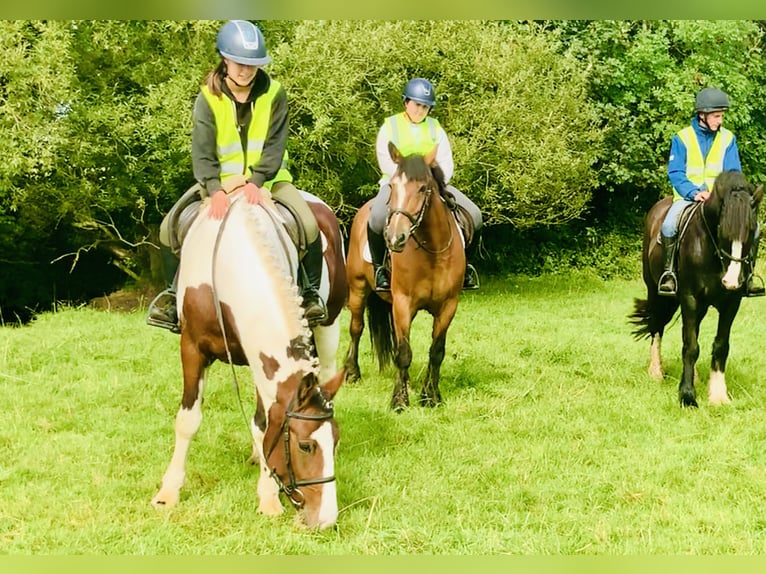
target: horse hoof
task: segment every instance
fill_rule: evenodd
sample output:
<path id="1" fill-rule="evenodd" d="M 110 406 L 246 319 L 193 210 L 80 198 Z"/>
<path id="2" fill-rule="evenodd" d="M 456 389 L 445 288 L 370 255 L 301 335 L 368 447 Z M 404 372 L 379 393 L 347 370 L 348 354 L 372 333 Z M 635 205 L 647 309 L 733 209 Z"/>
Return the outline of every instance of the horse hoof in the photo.
<path id="1" fill-rule="evenodd" d="M 419 402 L 422 407 L 435 408 L 441 406 L 442 400 L 441 402 L 441 397 L 431 397 L 426 395 L 422 395 Z"/>
<path id="2" fill-rule="evenodd" d="M 178 503 L 179 499 L 179 494 L 174 494 L 176 495 L 158 493 L 151 501 L 152 506 L 159 509 L 166 508 L 170 508 L 174 506 Z"/>
<path id="3" fill-rule="evenodd" d="M 348 370 L 346 371 L 345 384 L 353 384 L 358 382 L 361 380 L 361 376 L 359 372 L 355 371 Z"/>
<path id="4" fill-rule="evenodd" d="M 680 403 L 682 407 L 698 408 L 698 404 L 695 397 L 682 396 L 680 400 Z"/>

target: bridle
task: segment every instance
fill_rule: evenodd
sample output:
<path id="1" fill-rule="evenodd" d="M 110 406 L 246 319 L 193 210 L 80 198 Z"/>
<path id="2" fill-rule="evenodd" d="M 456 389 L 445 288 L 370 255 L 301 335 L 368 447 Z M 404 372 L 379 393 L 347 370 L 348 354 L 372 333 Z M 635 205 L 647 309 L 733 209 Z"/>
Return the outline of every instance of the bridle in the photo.
<path id="1" fill-rule="evenodd" d="M 751 257 L 750 253 L 749 253 L 743 257 L 735 257 L 730 253 L 722 249 L 721 248 L 716 237 L 711 230 L 706 217 L 705 216 L 705 202 L 700 202 L 700 216 L 703 222 L 706 231 L 713 244 L 716 253 L 721 263 L 722 267 L 726 267 L 725 259 L 731 261 L 738 263 L 742 263 L 749 264 Z"/>
<path id="2" fill-rule="evenodd" d="M 264 458 L 268 461 L 270 456 L 276 447 L 281 435 L 283 443 L 288 482 L 283 482 L 279 477 L 275 467 L 270 470 L 270 476 L 277 483 L 279 490 L 285 494 L 297 509 L 302 508 L 305 502 L 305 497 L 299 487 L 326 483 L 335 481 L 334 475 L 312 479 L 296 480 L 292 464 L 290 450 L 290 432 L 289 425 L 290 419 L 314 421 L 322 421 L 331 419 L 334 415 L 333 402 L 326 398 L 317 384 L 316 392 L 322 405 L 322 411 L 316 414 L 302 413 L 293 410 L 297 392 L 291 400 L 286 411 L 280 432 L 276 436 Z"/>
<path id="3" fill-rule="evenodd" d="M 397 208 L 387 210 L 386 220 L 384 229 L 388 227 L 391 219 L 394 215 L 404 215 L 410 222 L 410 227 L 408 231 L 409 236 L 413 238 L 417 245 L 425 251 L 431 254 L 439 254 L 448 250 L 451 246 L 454 239 L 453 228 L 449 226 L 450 232 L 450 236 L 445 247 L 437 250 L 433 250 L 426 246 L 425 242 L 417 237 L 416 231 L 422 223 L 426 213 L 430 206 L 431 199 L 433 192 L 433 180 L 431 180 L 429 185 L 422 186 L 417 193 L 425 195 L 425 198 L 416 214 L 414 215 L 407 211 Z"/>

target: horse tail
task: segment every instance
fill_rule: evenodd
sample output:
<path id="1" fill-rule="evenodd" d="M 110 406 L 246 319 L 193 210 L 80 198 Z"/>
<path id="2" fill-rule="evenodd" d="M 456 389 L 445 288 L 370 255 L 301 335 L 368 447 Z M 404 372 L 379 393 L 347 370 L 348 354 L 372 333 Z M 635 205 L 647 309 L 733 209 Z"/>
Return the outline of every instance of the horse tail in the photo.
<path id="1" fill-rule="evenodd" d="M 367 314 L 371 344 L 377 359 L 380 372 L 393 362 L 394 354 L 394 350 L 396 346 L 395 333 L 393 323 L 392 304 L 384 300 L 372 292 L 368 298 L 367 307 Z"/>
<path id="2" fill-rule="evenodd" d="M 652 336 L 653 334 L 650 328 L 650 322 L 652 318 L 652 309 L 648 300 L 635 298 L 634 301 L 634 312 L 629 315 L 630 323 L 636 326 L 632 332 L 633 337 L 637 340 Z"/>

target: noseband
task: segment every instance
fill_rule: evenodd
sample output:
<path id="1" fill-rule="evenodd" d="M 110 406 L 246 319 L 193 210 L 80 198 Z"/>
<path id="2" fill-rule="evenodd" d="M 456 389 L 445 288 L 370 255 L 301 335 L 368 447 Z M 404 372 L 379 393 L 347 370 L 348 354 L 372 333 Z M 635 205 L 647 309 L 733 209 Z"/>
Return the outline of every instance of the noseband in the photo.
<path id="1" fill-rule="evenodd" d="M 450 248 L 454 239 L 451 225 L 450 228 L 450 237 L 445 247 L 438 250 L 433 250 L 426 246 L 424 241 L 418 238 L 415 233 L 421 224 L 430 206 L 431 198 L 433 191 L 432 184 L 418 191 L 419 194 L 424 194 L 425 198 L 418 212 L 414 215 L 404 210 L 396 208 L 387 210 L 385 229 L 389 226 L 391 218 L 397 214 L 405 216 L 410 222 L 410 226 L 408 233 L 423 250 L 431 254 L 437 254 L 442 253 Z"/>
<path id="2" fill-rule="evenodd" d="M 331 419 L 334 415 L 333 402 L 325 398 L 319 386 L 317 386 L 316 391 L 322 404 L 322 412 L 315 414 L 300 413 L 292 410 L 295 402 L 294 395 L 286 411 L 281 430 L 282 434 L 288 481 L 286 485 L 279 477 L 275 468 L 271 469 L 270 474 L 277 484 L 280 491 L 286 495 L 297 509 L 302 508 L 305 502 L 305 497 L 299 487 L 327 483 L 335 480 L 335 475 L 325 477 L 296 481 L 291 459 L 289 423 L 291 419 L 315 421 L 322 421 Z M 277 435 L 265 457 L 267 461 L 277 444 L 280 435 Z"/>

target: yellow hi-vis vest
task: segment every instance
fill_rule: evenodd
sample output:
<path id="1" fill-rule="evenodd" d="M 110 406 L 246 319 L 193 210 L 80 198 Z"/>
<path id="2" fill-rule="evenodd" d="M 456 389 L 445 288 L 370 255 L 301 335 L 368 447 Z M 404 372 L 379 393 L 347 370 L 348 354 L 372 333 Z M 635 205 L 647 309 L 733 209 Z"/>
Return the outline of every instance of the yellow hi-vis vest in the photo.
<path id="1" fill-rule="evenodd" d="M 251 105 L 252 116 L 247 135 L 247 149 L 243 150 L 238 127 L 236 103 L 224 95 L 219 97 L 212 94 L 206 84 L 201 89 L 214 117 L 216 125 L 216 151 L 220 166 L 220 178 L 222 182 L 235 175 L 245 175 L 248 179 L 252 174 L 250 165 L 257 164 L 261 157 L 271 120 L 272 105 L 280 86 L 279 82 L 271 80 L 269 90 L 257 98 Z M 282 181 L 293 182 L 292 176 L 287 169 L 288 153 L 285 149 L 280 168 L 274 178 L 264 183 L 264 187 L 270 190 L 274 183 Z"/>
<path id="2" fill-rule="evenodd" d="M 388 118 L 385 123 L 389 141 L 395 144 L 402 156 L 417 154 L 425 155 L 432 151 L 434 147 L 438 142 L 441 127 L 437 119 L 427 116 L 424 121 L 414 125 L 407 117 L 405 111 Z M 384 174 L 380 181 L 388 180 L 388 175 Z"/>
<path id="3" fill-rule="evenodd" d="M 692 126 L 688 126 L 677 133 L 687 149 L 686 175 L 688 179 L 698 187 L 705 183 L 708 191 L 712 190 L 714 180 L 723 170 L 723 163 L 726 150 L 733 140 L 733 133 L 721 126 L 717 132 L 706 158 L 703 159 L 700 146 Z M 681 198 L 680 194 L 674 189 L 674 199 Z"/>

